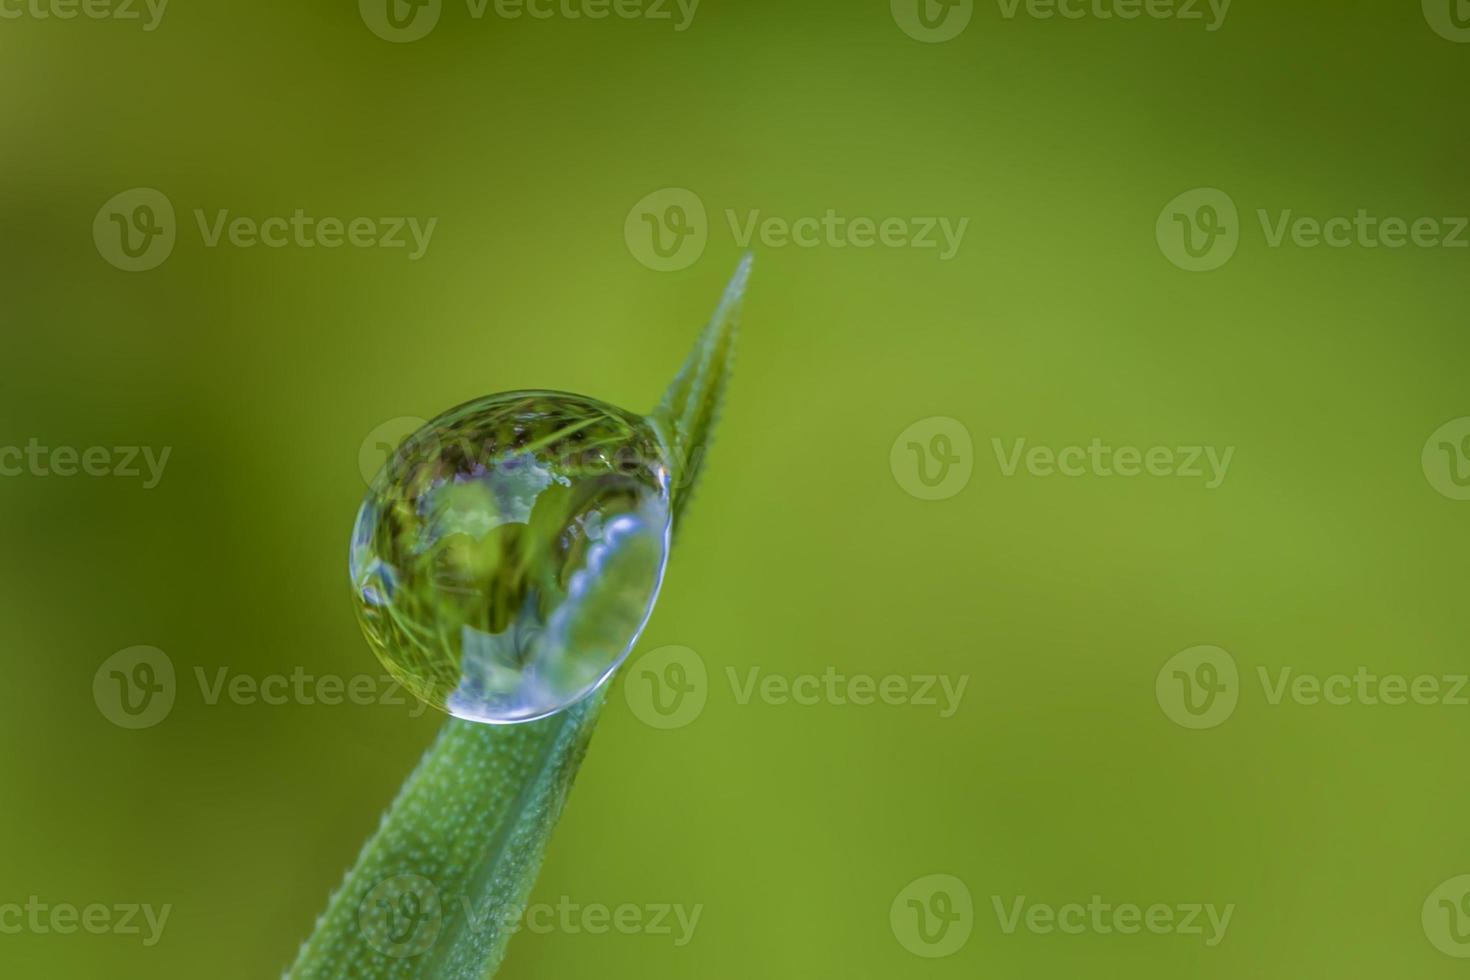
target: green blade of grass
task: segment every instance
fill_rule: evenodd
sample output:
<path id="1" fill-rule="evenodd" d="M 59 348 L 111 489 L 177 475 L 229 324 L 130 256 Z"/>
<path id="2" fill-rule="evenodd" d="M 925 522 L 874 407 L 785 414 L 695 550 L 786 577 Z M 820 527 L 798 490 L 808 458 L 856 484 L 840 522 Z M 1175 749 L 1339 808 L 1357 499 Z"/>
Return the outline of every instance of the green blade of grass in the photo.
<path id="1" fill-rule="evenodd" d="M 679 518 L 692 495 L 710 446 L 731 372 L 740 312 L 754 258 L 747 254 L 740 263 L 708 325 L 703 330 L 692 352 L 650 418 L 663 436 L 672 454 L 672 474 L 674 522 L 677 531 Z"/>
<path id="2" fill-rule="evenodd" d="M 552 833 L 588 745 L 606 694 L 606 685 L 586 699 L 547 719 L 518 725 L 484 725 L 450 718 L 396 798 L 328 905 L 287 976 L 299 980 L 482 980 L 494 974 L 524 911 Z M 698 477 L 728 379 L 738 311 L 751 265 L 748 256 L 740 265 L 715 314 L 652 419 L 673 453 L 674 524 Z"/>
<path id="3" fill-rule="evenodd" d="M 546 847 L 591 736 L 603 699 L 601 691 L 565 711 L 542 721 L 498 727 L 450 718 L 398 795 L 320 920 L 289 975 L 300 980 L 332 978 L 479 978 L 491 976 L 502 959 L 510 934 L 527 902 Z"/>

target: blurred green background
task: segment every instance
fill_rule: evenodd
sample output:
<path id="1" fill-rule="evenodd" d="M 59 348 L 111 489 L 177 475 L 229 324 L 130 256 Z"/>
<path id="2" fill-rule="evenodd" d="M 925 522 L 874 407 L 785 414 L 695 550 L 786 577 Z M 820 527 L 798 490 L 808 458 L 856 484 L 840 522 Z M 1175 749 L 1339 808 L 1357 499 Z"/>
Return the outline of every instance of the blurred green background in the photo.
<path id="1" fill-rule="evenodd" d="M 1271 703 L 1257 673 L 1446 675 L 1470 671 L 1464 625 L 1470 507 L 1420 453 L 1441 424 L 1468 416 L 1465 249 L 1271 246 L 1257 215 L 1439 217 L 1470 215 L 1469 52 L 1433 3 L 1235 3 L 1224 20 L 1044 18 L 989 2 L 924 11 L 950 39 L 928 44 L 914 7 L 705 0 L 682 32 L 679 18 L 510 18 L 448 0 L 421 40 L 385 41 L 353 3 L 173 2 L 159 21 L 44 17 L 14 5 L 0 21 L 0 276 L 6 356 L 0 446 L 172 447 L 162 479 L 21 474 L 0 479 L 7 682 L 0 697 L 0 927 L 6 903 L 171 905 L 162 936 L 0 932 L 0 974 L 9 977 L 264 977 L 283 970 L 439 722 L 406 706 L 208 702 L 195 677 L 380 674 L 352 618 L 345 568 L 364 443 L 381 425 L 499 390 L 551 386 L 646 410 L 670 379 L 743 250 L 727 216 L 969 219 L 959 250 L 751 243 L 758 260 L 723 427 L 638 656 L 672 644 L 692 648 L 708 670 L 705 709 L 681 728 L 652 728 L 614 691 L 532 902 L 702 908 L 693 936 L 532 931 L 513 940 L 502 977 L 1460 976 L 1470 915 L 1440 922 L 1435 889 L 1470 870 L 1465 704 Z M 194 215 L 287 216 L 438 219 L 428 249 L 207 246 Z M 1004 474 L 991 441 L 1058 447 L 1234 446 L 1226 479 Z M 1226 936 L 1006 931 L 994 907 L 1090 901 L 1235 906 Z M 751 667 L 764 674 L 968 677 L 960 707 L 738 699 Z M 177 698 L 166 719 L 135 731 L 111 723 L 92 689 L 104 660 L 136 644 L 158 647 L 177 670 Z M 1183 272 L 1155 234 L 1162 208 L 1192 188 L 1220 188 L 1239 209 L 1235 255 L 1211 272 Z M 1197 730 L 1171 721 L 1155 683 L 1174 654 L 1209 643 L 1238 665 L 1237 707 L 1223 723 Z M 122 271 L 92 227 L 113 195 L 142 186 L 176 210 L 174 250 L 151 271 Z M 970 481 L 944 500 L 920 500 L 893 452 L 901 432 L 932 416 L 957 420 L 973 441 Z M 663 188 L 686 188 L 707 212 L 686 268 L 652 269 L 638 203 Z M 948 923 L 949 956 L 913 937 L 905 889 L 932 874 L 964 882 L 974 919 Z"/>

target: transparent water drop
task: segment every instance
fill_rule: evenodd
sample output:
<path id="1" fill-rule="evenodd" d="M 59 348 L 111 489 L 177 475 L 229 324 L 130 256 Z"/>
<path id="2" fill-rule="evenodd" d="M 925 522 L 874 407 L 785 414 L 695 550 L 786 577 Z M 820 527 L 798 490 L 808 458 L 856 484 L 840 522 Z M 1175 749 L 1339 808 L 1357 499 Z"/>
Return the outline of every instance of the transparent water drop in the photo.
<path id="1" fill-rule="evenodd" d="M 556 712 L 596 690 L 626 657 L 650 615 L 666 567 L 671 527 L 667 454 L 651 423 L 639 416 L 580 395 L 534 391 L 491 395 L 443 413 L 407 439 L 375 478 L 359 513 L 351 546 L 350 572 L 359 620 L 371 647 L 393 676 L 417 697 L 457 717 L 494 724 L 528 721 Z"/>

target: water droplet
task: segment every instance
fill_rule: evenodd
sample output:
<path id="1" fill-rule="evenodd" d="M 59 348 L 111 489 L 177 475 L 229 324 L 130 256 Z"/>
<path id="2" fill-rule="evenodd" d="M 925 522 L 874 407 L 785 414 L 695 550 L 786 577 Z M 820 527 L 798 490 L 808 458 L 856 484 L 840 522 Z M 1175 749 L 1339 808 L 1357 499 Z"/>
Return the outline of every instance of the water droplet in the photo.
<path id="1" fill-rule="evenodd" d="M 492 723 L 528 722 L 577 702 L 604 682 L 628 654 L 652 610 L 666 565 L 670 528 L 668 456 L 648 420 L 587 397 L 553 392 L 514 392 L 494 395 L 452 409 L 408 438 L 376 476 L 359 513 L 352 540 L 350 569 L 359 620 L 375 653 L 399 682 L 421 699 L 459 718 Z"/>

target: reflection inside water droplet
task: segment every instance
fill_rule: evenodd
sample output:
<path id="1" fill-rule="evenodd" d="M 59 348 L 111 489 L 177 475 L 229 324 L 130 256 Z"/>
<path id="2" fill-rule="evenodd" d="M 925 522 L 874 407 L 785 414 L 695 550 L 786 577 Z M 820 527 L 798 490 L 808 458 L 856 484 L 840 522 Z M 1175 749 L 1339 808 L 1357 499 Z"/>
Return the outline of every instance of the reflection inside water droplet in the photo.
<path id="1" fill-rule="evenodd" d="M 647 420 L 583 396 L 546 392 L 516 392 L 489 396 L 447 412 L 407 439 L 377 476 L 360 510 L 352 541 L 350 569 L 359 620 L 371 646 L 396 679 L 420 698 L 458 717 L 496 724 L 544 717 L 580 699 L 604 681 L 627 655 L 652 610 L 667 561 L 670 526 L 668 457 Z"/>

